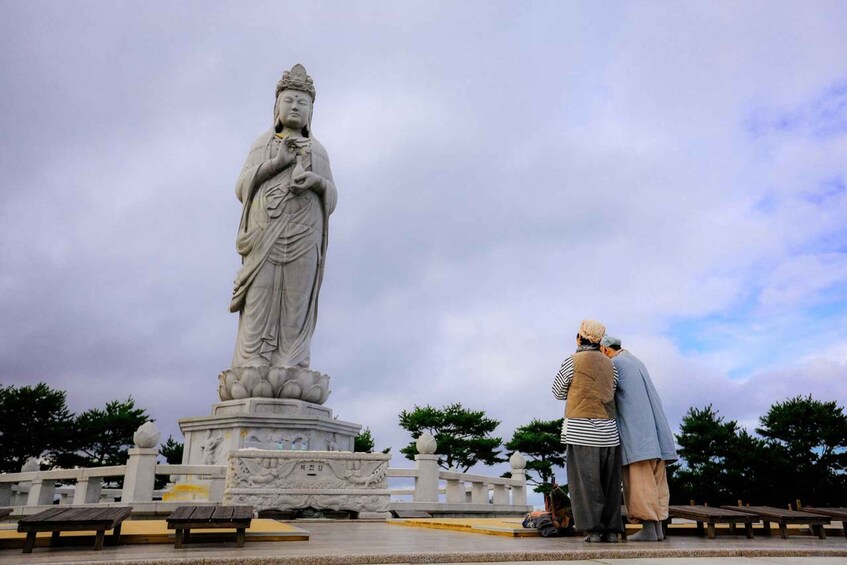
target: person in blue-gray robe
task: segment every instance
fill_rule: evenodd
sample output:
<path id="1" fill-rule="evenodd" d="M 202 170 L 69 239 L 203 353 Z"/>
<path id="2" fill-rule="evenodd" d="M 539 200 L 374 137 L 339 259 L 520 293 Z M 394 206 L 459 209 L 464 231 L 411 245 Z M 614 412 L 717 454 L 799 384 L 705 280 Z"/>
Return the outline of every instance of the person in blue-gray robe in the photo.
<path id="1" fill-rule="evenodd" d="M 620 340 L 607 335 L 601 341 L 601 351 L 611 359 L 618 373 L 619 379 L 615 395 L 617 418 L 622 450 L 622 473 L 624 488 L 624 499 L 630 522 L 642 522 L 642 530 L 629 538 L 633 541 L 656 541 L 664 539 L 661 523 L 668 518 L 669 492 L 665 465 L 677 459 L 674 439 L 660 399 L 645 365 L 629 351 L 622 349 Z"/>

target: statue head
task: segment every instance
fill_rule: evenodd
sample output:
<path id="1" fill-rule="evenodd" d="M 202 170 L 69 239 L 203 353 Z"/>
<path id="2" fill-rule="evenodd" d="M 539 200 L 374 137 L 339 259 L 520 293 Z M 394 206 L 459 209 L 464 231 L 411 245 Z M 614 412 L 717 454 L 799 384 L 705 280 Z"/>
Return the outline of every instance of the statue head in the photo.
<path id="1" fill-rule="evenodd" d="M 302 132 L 302 136 L 309 137 L 312 112 L 312 107 L 316 94 L 313 81 L 301 64 L 295 64 L 290 71 L 285 71 L 281 79 L 276 86 L 276 98 L 274 110 L 274 125 L 277 132 L 282 131 L 284 125 Z"/>

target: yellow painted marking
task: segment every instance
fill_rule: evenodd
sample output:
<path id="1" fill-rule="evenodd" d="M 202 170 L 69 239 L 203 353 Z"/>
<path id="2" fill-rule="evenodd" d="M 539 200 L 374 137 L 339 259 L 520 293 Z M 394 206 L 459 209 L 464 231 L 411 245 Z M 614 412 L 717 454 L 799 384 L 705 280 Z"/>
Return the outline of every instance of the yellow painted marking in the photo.
<path id="1" fill-rule="evenodd" d="M 496 535 L 510 537 L 539 537 L 537 530 L 521 527 L 521 519 L 507 518 L 421 518 L 419 519 L 403 519 L 389 520 L 389 524 L 413 527 L 449 530 L 489 535 Z"/>

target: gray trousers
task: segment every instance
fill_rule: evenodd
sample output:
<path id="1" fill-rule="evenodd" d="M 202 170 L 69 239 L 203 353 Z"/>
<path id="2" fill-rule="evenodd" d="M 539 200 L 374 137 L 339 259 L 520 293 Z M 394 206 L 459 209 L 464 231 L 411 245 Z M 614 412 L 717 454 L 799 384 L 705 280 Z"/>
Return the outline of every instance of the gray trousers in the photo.
<path id="1" fill-rule="evenodd" d="M 621 455 L 620 446 L 610 447 L 593 447 L 567 444 L 567 471 L 569 494 L 571 500 L 576 530 L 600 533 L 614 532 L 621 534 L 623 530 L 621 512 Z"/>

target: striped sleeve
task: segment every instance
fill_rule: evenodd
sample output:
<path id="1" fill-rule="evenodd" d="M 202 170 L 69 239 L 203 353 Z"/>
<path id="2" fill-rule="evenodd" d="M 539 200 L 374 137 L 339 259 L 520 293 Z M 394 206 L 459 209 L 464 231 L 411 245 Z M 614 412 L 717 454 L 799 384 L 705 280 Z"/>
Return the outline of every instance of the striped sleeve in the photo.
<path id="1" fill-rule="evenodd" d="M 617 368 L 613 365 L 614 376 L 613 381 L 613 392 L 617 390 L 616 389 L 618 384 L 619 377 Z"/>
<path id="2" fill-rule="evenodd" d="M 564 361 L 556 375 L 552 386 L 552 390 L 554 397 L 560 400 L 566 400 L 569 388 L 574 376 L 572 356 L 568 356 Z"/>

